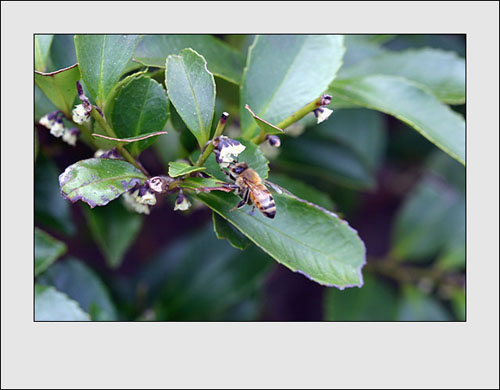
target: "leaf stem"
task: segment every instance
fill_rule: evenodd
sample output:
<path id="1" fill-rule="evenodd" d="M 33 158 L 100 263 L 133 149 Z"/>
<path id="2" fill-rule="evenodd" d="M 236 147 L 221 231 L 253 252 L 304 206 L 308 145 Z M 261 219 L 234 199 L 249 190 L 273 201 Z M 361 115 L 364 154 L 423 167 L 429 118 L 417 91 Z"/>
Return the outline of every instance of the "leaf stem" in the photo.
<path id="1" fill-rule="evenodd" d="M 301 119 L 306 115 L 319 107 L 328 105 L 331 100 L 331 95 L 322 95 L 309 103 L 294 113 L 277 124 L 276 127 L 283 129 L 283 130 Z M 254 142 L 258 144 L 263 143 L 266 139 L 266 133 L 262 128 L 260 134 L 255 138 Z"/>
<path id="2" fill-rule="evenodd" d="M 198 159 L 194 166 L 198 167 L 202 166 L 214 149 L 214 145 L 213 144 L 210 140 L 203 152 Z M 220 118 L 217 126 L 215 131 L 213 139 L 214 139 L 222 135 L 227 119 L 229 115 L 227 112 L 223 112 Z"/>
<path id="3" fill-rule="evenodd" d="M 107 135 L 114 138 L 118 138 L 116 134 L 104 118 L 98 111 L 98 110 L 93 108 L 91 111 L 91 115 L 99 124 L 105 131 Z M 126 160 L 137 168 L 148 177 L 150 176 L 149 174 L 141 164 L 133 158 L 133 157 L 124 146 L 119 144 L 116 147 L 118 151 Z"/>

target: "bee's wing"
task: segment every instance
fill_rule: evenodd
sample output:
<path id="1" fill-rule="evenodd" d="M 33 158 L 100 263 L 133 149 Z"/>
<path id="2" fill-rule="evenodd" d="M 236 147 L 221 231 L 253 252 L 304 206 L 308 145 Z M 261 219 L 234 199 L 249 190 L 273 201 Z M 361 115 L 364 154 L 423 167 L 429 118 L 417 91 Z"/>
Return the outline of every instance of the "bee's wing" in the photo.
<path id="1" fill-rule="evenodd" d="M 259 192 L 260 190 L 259 186 L 253 181 L 245 177 L 243 179 L 244 182 L 252 192 Z"/>
<path id="2" fill-rule="evenodd" d="M 285 193 L 289 195 L 294 196 L 291 192 L 280 186 L 270 181 L 266 180 L 264 180 L 265 185 L 269 187 L 273 190 L 279 194 Z"/>

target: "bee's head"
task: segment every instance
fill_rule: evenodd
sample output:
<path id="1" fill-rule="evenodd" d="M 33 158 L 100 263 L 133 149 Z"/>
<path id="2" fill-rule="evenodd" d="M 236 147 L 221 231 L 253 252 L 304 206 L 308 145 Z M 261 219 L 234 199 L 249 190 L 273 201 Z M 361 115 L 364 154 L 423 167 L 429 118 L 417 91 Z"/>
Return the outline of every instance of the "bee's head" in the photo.
<path id="1" fill-rule="evenodd" d="M 244 171 L 248 168 L 248 164 L 244 162 L 240 162 L 233 165 L 230 170 L 231 170 L 231 172 L 237 175 L 241 174 Z"/>

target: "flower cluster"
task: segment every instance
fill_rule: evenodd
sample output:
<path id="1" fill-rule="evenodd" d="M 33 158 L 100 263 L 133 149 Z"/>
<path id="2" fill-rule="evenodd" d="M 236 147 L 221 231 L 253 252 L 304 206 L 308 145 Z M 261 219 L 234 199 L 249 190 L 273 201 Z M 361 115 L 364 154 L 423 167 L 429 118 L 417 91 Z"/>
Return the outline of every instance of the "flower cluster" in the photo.
<path id="1" fill-rule="evenodd" d="M 314 110 L 314 115 L 316 116 L 317 120 L 317 124 L 318 124 L 328 119 L 330 115 L 331 115 L 333 111 L 325 107 L 326 106 L 331 103 L 331 96 L 327 95 L 323 95 L 321 98 L 320 103 L 320 107 Z"/>
<path id="2" fill-rule="evenodd" d="M 227 168 L 231 164 L 237 161 L 238 155 L 244 151 L 246 147 L 239 142 L 233 139 L 229 138 L 225 136 L 220 136 L 213 141 L 215 147 L 214 151 L 216 158 L 216 160 L 219 164 L 221 168 Z"/>
<path id="3" fill-rule="evenodd" d="M 55 111 L 43 116 L 38 123 L 49 129 L 52 135 L 57 138 L 62 137 L 62 140 L 72 146 L 75 146 L 78 137 L 79 131 L 77 128 L 66 128 L 62 119 L 64 114 L 60 111 Z"/>

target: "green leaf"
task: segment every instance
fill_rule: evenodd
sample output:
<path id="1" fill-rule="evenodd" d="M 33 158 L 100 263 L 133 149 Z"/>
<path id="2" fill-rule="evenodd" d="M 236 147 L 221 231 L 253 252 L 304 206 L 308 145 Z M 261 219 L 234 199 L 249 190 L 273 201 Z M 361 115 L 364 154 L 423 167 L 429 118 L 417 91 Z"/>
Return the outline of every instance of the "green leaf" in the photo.
<path id="1" fill-rule="evenodd" d="M 198 167 L 192 166 L 186 163 L 182 162 L 171 161 L 170 163 L 169 161 L 169 176 L 174 178 L 177 177 L 186 175 L 190 173 L 206 170 L 206 167 Z"/>
<path id="2" fill-rule="evenodd" d="M 273 124 L 277 124 L 322 94 L 333 80 L 341 65 L 344 52 L 343 37 L 339 35 L 263 35 L 256 37 L 249 51 L 246 67 L 244 72 L 240 96 L 240 110 L 242 134 L 247 139 L 251 139 L 259 133 L 259 127 L 252 117 L 244 108 L 247 103 L 257 116 Z"/>
<path id="3" fill-rule="evenodd" d="M 39 278 L 39 283 L 53 286 L 58 290 L 77 302 L 88 313 L 96 312 L 96 316 L 92 315 L 92 320 L 103 321 L 116 321 L 118 318 L 117 312 L 106 287 L 97 274 L 90 268 L 82 262 L 74 258 L 70 258 L 62 262 L 58 262 L 53 266 Z"/>
<path id="4" fill-rule="evenodd" d="M 282 187 L 300 198 L 304 199 L 328 210 L 333 210 L 334 205 L 332 201 L 328 195 L 318 190 L 310 185 L 298 180 L 283 174 L 271 174 L 268 180 Z"/>
<path id="5" fill-rule="evenodd" d="M 78 303 L 70 299 L 64 294 L 49 286 L 35 284 L 35 321 L 89 321 L 90 319 L 89 315 L 82 310 Z"/>
<path id="6" fill-rule="evenodd" d="M 47 64 L 49 57 L 50 50 L 54 35 L 41 35 L 37 34 L 34 39 L 35 59 L 35 70 L 42 72 L 45 72 L 47 68 Z"/>
<path id="7" fill-rule="evenodd" d="M 192 195 L 200 200 L 232 224 L 253 242 L 280 263 L 294 271 L 300 272 L 309 278 L 321 284 L 330 285 L 340 288 L 362 285 L 361 269 L 365 262 L 365 249 L 355 230 L 349 227 L 347 222 L 340 220 L 336 215 L 313 204 L 285 194 L 273 194 L 277 210 L 276 217 L 272 219 L 267 218 L 257 211 L 251 216 L 246 208 L 230 211 L 241 199 L 232 193 L 213 192 L 207 193 L 201 193 Z"/>
<path id="8" fill-rule="evenodd" d="M 45 157 L 43 153 L 39 153 L 35 167 L 34 176 L 34 210 L 36 222 L 46 227 L 54 229 L 66 236 L 72 236 L 76 231 L 72 218 L 70 208 L 70 204 L 61 197 L 58 179 L 59 171 L 56 165 L 51 161 Z"/>
<path id="9" fill-rule="evenodd" d="M 425 177 L 410 194 L 404 203 L 396 217 L 393 239 L 392 256 L 409 261 L 423 261 L 435 256 L 449 245 L 450 239 L 454 245 L 456 241 L 465 242 L 465 230 L 461 233 L 461 226 L 465 227 L 465 199 L 452 188 L 430 177 Z"/>
<path id="10" fill-rule="evenodd" d="M 213 225 L 216 235 L 219 240 L 227 239 L 232 246 L 238 249 L 243 250 L 247 248 L 251 243 L 249 239 L 245 237 L 245 236 L 226 220 L 217 214 L 218 213 L 213 212 L 212 215 Z"/>
<path id="11" fill-rule="evenodd" d="M 93 208 L 95 209 L 84 208 L 84 212 L 87 220 L 89 229 L 95 241 L 98 245 L 105 258 L 108 265 L 112 268 L 118 268 L 121 264 L 124 256 L 128 249 L 134 242 L 141 229 L 143 222 L 143 216 L 137 213 L 129 211 L 119 202 L 112 202 L 105 207 Z"/>
<path id="12" fill-rule="evenodd" d="M 73 203 L 79 200 L 86 202 L 92 208 L 96 206 L 103 206 L 148 178 L 131 164 L 121 160 L 91 158 L 86 160 L 82 160 L 68 167 L 59 177 L 59 182 L 61 189 L 61 194 Z"/>
<path id="13" fill-rule="evenodd" d="M 39 228 L 35 227 L 34 245 L 35 277 L 48 268 L 56 260 L 66 252 L 67 248 L 64 243 L 54 238 Z"/>
<path id="14" fill-rule="evenodd" d="M 215 238 L 210 226 L 168 246 L 148 262 L 137 283 L 147 293 L 148 301 L 152 301 L 158 320 L 206 321 L 226 319 L 231 320 L 228 316 L 228 312 L 241 302 L 254 294 L 259 288 L 273 263 L 270 258 L 256 248 L 251 247 L 242 252 Z"/>
<path id="15" fill-rule="evenodd" d="M 65 68 L 77 63 L 76 52 L 75 54 L 74 34 L 55 34 L 51 47 L 50 53 L 51 65 L 54 70 Z"/>
<path id="16" fill-rule="evenodd" d="M 80 78 L 80 74 L 78 64 L 74 64 L 68 68 L 62 69 L 52 73 L 45 73 L 35 72 L 35 83 L 45 94 L 57 108 L 64 112 L 67 117 L 71 117 L 71 113 L 74 101 L 77 94 L 76 83 Z"/>
<path id="17" fill-rule="evenodd" d="M 161 135 L 167 134 L 167 132 L 165 131 L 162 131 L 158 132 L 153 132 L 133 137 L 125 138 L 116 138 L 107 136 L 100 134 L 94 133 L 96 134 L 91 134 L 95 137 L 105 139 L 111 141 L 115 141 L 113 142 L 117 145 L 122 144 L 126 144 L 136 142 L 154 137 Z"/>
<path id="18" fill-rule="evenodd" d="M 208 72 L 206 60 L 192 49 L 184 49 L 177 55 L 168 55 L 166 62 L 165 80 L 168 95 L 177 112 L 189 129 L 197 139 L 201 148 L 209 141 L 215 106 L 215 82 L 212 73 Z"/>
<path id="19" fill-rule="evenodd" d="M 350 289 L 346 291 L 340 291 L 333 289 L 325 290 L 324 305 L 325 320 L 330 321 L 395 321 L 397 300 L 395 291 L 382 281 L 369 274 L 365 275 L 363 288 L 359 289 Z"/>
<path id="20" fill-rule="evenodd" d="M 414 82 L 433 93 L 440 100 L 449 104 L 463 104 L 465 100 L 465 60 L 459 57 L 454 53 L 436 49 L 427 48 L 415 50 L 409 50 L 398 52 L 386 52 L 368 59 L 350 67 L 343 67 L 336 80 L 355 78 L 371 75 L 385 75 L 402 77 Z"/>
<path id="21" fill-rule="evenodd" d="M 398 308 L 397 321 L 450 321 L 451 317 L 444 307 L 435 299 L 424 294 L 414 287 L 412 286 L 405 286 L 399 303 L 398 304 Z"/>
<path id="22" fill-rule="evenodd" d="M 144 76 L 141 76 L 133 79 L 120 89 L 115 99 L 111 115 L 112 126 L 115 131 L 118 138 L 127 139 L 162 131 L 169 117 L 169 108 L 168 99 L 162 86 L 154 80 Z M 140 152 L 150 146 L 155 139 L 148 139 L 126 146 L 133 156 L 137 156 Z"/>
<path id="23" fill-rule="evenodd" d="M 80 71 L 83 79 L 92 96 L 96 100 L 98 107 L 104 108 L 107 98 L 123 74 L 134 53 L 140 38 L 138 35 L 75 35 L 74 39 L 77 59 L 80 67 Z"/>
<path id="24" fill-rule="evenodd" d="M 177 54 L 182 50 L 186 48 L 190 48 L 196 51 L 206 59 L 208 69 L 211 73 L 228 81 L 236 84 L 240 83 L 244 65 L 244 59 L 241 54 L 220 40 L 209 35 L 169 35 L 148 35 L 144 36 L 135 53 L 134 60 L 139 62 L 146 66 L 165 67 L 165 58 L 173 54 Z"/>
<path id="25" fill-rule="evenodd" d="M 431 94 L 405 79 L 391 76 L 377 75 L 352 79 L 336 80 L 328 92 L 333 96 L 333 100 L 345 101 L 361 106 L 381 111 L 394 116 L 408 124 L 441 149 L 465 165 L 465 123 L 463 118 L 441 102 Z"/>
<path id="26" fill-rule="evenodd" d="M 452 294 L 452 301 L 451 301 L 454 314 L 458 321 L 465 321 L 466 319 L 466 298 L 465 291 L 462 289 L 456 289 Z"/>

